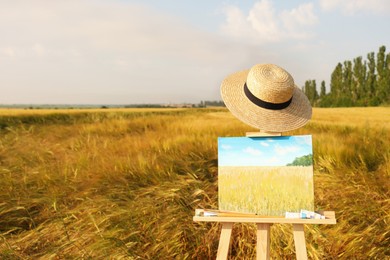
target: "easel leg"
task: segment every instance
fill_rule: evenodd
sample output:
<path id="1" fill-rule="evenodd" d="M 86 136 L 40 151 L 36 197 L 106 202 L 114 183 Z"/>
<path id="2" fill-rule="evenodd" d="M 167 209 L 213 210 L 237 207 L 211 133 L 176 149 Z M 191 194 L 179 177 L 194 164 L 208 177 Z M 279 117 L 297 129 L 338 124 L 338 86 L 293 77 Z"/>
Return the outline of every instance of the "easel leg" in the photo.
<path id="1" fill-rule="evenodd" d="M 257 226 L 257 245 L 256 249 L 257 259 L 260 260 L 266 260 L 270 259 L 270 224 L 266 223 L 258 223 Z"/>
<path id="2" fill-rule="evenodd" d="M 307 256 L 305 239 L 304 230 L 304 225 L 302 224 L 293 224 L 293 230 L 294 240 L 296 252 L 296 258 L 299 260 L 306 260 L 308 259 Z"/>
<path id="3" fill-rule="evenodd" d="M 227 222 L 229 223 L 222 223 L 222 227 L 221 234 L 219 242 L 218 250 L 217 255 L 217 260 L 222 260 L 227 259 L 229 249 L 230 239 L 232 231 L 233 223 Z"/>

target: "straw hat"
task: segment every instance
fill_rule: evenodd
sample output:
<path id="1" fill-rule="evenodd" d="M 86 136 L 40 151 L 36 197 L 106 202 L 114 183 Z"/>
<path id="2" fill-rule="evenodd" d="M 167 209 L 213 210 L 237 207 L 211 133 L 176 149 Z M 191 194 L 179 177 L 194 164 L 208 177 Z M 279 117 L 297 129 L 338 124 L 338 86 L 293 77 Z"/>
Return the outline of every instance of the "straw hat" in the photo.
<path id="1" fill-rule="evenodd" d="M 225 104 L 232 114 L 245 123 L 266 132 L 283 132 L 299 128 L 306 124 L 311 117 L 312 113 L 312 109 L 309 101 L 305 94 L 295 85 L 292 76 L 286 71 L 280 67 L 272 64 L 259 64 L 254 66 L 249 70 L 238 72 L 230 75 L 222 82 L 221 89 L 222 98 Z"/>

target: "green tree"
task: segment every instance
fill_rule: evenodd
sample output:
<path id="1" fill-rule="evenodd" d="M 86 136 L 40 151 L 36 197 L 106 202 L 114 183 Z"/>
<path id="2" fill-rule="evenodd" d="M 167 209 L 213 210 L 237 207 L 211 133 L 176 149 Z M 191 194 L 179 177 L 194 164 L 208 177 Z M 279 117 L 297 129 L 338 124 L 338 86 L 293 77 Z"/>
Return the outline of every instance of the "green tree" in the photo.
<path id="1" fill-rule="evenodd" d="M 320 98 L 323 98 L 326 94 L 326 88 L 324 79 L 321 83 L 320 96 Z"/>
<path id="2" fill-rule="evenodd" d="M 343 78 L 343 82 L 342 87 L 343 91 L 342 91 L 344 95 L 349 95 L 351 92 L 352 74 L 352 62 L 350 61 L 344 61 Z"/>
<path id="3" fill-rule="evenodd" d="M 316 87 L 316 81 L 314 80 L 307 80 L 305 83 L 303 90 L 304 94 L 305 93 L 309 100 L 312 106 L 314 106 L 316 103 L 318 99 L 318 93 Z"/>
<path id="4" fill-rule="evenodd" d="M 386 60 L 385 61 L 387 66 L 386 70 L 385 79 L 386 77 L 385 83 L 386 81 L 386 87 L 384 92 L 384 96 L 386 97 L 384 101 L 385 104 L 390 104 L 390 54 L 389 52 L 386 56 Z"/>
<path id="5" fill-rule="evenodd" d="M 386 55 L 386 48 L 385 46 L 381 46 L 377 55 L 377 63 L 376 70 L 377 68 L 376 87 L 375 95 L 377 98 L 378 102 L 382 103 L 386 103 L 387 102 L 389 91 L 388 93 L 389 85 L 389 75 L 388 58 Z"/>
<path id="6" fill-rule="evenodd" d="M 366 89 L 367 71 L 366 63 L 365 62 L 363 63 L 362 55 L 358 57 L 353 60 L 353 77 L 352 98 L 355 104 L 358 105 L 366 105 L 368 100 L 364 100 L 365 96 Z"/>
<path id="7" fill-rule="evenodd" d="M 313 159 L 312 154 L 309 154 L 304 156 L 298 157 L 295 158 L 292 163 L 287 164 L 286 166 L 309 166 L 313 164 Z"/>
<path id="8" fill-rule="evenodd" d="M 311 81 L 312 97 L 313 103 L 314 105 L 316 101 L 317 101 L 319 97 L 316 85 L 316 81 L 314 80 Z"/>
<path id="9" fill-rule="evenodd" d="M 368 64 L 366 88 L 366 96 L 369 105 L 378 105 L 379 103 L 375 96 L 376 82 L 376 72 L 375 74 L 376 67 L 375 56 L 374 52 L 370 52 L 372 53 L 367 54 Z"/>
<path id="10" fill-rule="evenodd" d="M 331 79 L 330 84 L 331 93 L 330 97 L 332 101 L 332 105 L 334 106 L 338 106 L 339 100 L 340 100 L 342 96 L 343 82 L 343 67 L 341 63 L 338 63 L 331 75 Z"/>

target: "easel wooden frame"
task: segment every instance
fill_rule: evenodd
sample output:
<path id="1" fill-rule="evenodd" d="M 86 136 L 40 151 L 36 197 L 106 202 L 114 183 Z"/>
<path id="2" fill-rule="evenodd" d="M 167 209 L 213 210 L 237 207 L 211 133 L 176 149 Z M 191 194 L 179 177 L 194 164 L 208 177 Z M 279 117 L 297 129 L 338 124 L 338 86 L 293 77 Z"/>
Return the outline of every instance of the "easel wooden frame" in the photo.
<path id="1" fill-rule="evenodd" d="M 222 228 L 219 243 L 217 258 L 218 260 L 223 259 L 227 259 L 230 241 L 233 225 L 235 223 L 255 223 L 257 226 L 257 240 L 256 251 L 257 259 L 270 259 L 270 228 L 272 224 L 278 223 L 293 224 L 293 233 L 297 260 L 307 259 L 306 246 L 304 232 L 304 224 L 336 224 L 335 211 L 326 211 L 318 212 L 325 216 L 325 219 L 293 219 L 281 217 L 275 218 L 270 217 L 250 216 L 241 217 L 237 216 L 231 216 L 233 217 L 225 216 L 220 217 L 218 216 L 213 217 L 205 216 L 200 216 L 205 209 L 197 209 L 193 218 L 193 221 L 198 222 L 218 222 L 222 223 Z"/>
<path id="2" fill-rule="evenodd" d="M 299 260 L 308 260 L 307 255 L 304 231 L 304 224 L 336 224 L 335 211 L 322 211 L 318 213 L 325 215 L 325 219 L 293 219 L 281 217 L 277 217 L 243 216 L 201 216 L 205 210 L 201 209 L 197 209 L 193 218 L 193 221 L 198 222 L 218 222 L 222 223 L 222 226 L 217 255 L 217 260 L 227 259 L 229 248 L 232 230 L 234 223 L 256 223 L 257 227 L 257 236 L 256 253 L 257 259 L 270 259 L 270 228 L 273 223 L 287 223 L 293 225 L 293 234 L 296 253 L 296 258 Z M 247 137 L 281 136 L 281 133 L 257 132 L 246 133 Z"/>

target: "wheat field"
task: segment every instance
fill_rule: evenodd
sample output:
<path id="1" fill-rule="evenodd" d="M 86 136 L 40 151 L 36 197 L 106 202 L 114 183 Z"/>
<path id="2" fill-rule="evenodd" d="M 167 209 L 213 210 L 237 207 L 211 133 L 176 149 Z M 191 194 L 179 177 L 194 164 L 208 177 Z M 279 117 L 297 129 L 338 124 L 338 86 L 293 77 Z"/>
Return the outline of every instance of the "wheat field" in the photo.
<path id="1" fill-rule="evenodd" d="M 219 166 L 218 173 L 218 205 L 221 210 L 252 213 L 264 216 L 284 216 L 286 211 L 293 212 L 298 212 L 302 209 L 313 211 L 314 198 L 313 197 L 313 183 L 312 166 L 270 166 L 266 167 L 262 166 L 258 167 L 254 166 Z"/>
<path id="2" fill-rule="evenodd" d="M 244 136 L 246 132 L 257 131 L 236 120 L 226 109 L 208 108 L 204 109 L 123 109 L 65 110 L 36 110 L 0 109 L 0 259 L 214 259 L 217 251 L 220 227 L 217 223 L 193 223 L 192 218 L 195 208 L 218 208 L 217 136 Z M 285 135 L 311 134 L 313 138 L 314 180 L 315 209 L 327 209 L 336 211 L 337 225 L 306 225 L 305 232 L 309 259 L 385 259 L 390 257 L 390 193 L 390 107 L 372 108 L 343 108 L 313 109 L 313 119 L 304 127 Z M 249 224 L 238 224 L 234 226 L 230 250 L 230 259 L 250 259 L 255 257 L 256 227 Z M 291 225 L 273 225 L 271 229 L 271 258 L 276 259 L 295 259 Z"/>

